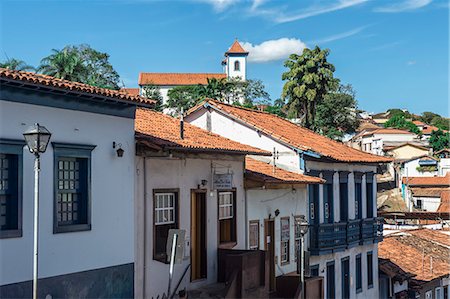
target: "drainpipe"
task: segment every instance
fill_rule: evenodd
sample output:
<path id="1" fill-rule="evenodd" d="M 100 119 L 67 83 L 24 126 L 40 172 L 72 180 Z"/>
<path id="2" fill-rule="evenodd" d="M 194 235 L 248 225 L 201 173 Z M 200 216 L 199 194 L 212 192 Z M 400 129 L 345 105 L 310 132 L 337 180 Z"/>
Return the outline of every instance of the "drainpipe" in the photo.
<path id="1" fill-rule="evenodd" d="M 249 232 L 248 231 L 248 210 L 247 193 L 247 189 L 245 185 L 245 157 L 244 160 L 243 164 L 244 174 L 244 193 L 245 211 L 245 248 L 246 250 L 249 249 L 248 242 L 248 236 Z M 259 227 L 258 228 L 259 230 Z"/>
<path id="2" fill-rule="evenodd" d="M 147 186 L 146 165 L 146 158 L 144 155 L 143 160 L 143 176 L 144 184 L 143 188 L 144 194 L 143 198 L 144 200 L 143 207 L 144 213 L 143 211 L 144 217 L 144 224 L 143 235 L 144 233 L 143 240 L 143 294 L 143 298 L 146 298 L 146 261 L 147 235 L 146 231 L 147 227 Z"/>

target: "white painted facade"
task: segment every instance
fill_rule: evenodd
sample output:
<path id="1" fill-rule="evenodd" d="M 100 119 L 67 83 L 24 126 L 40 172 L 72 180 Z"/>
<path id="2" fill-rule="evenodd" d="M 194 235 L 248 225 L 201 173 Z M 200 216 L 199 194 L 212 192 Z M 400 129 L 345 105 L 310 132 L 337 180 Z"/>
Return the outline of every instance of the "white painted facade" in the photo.
<path id="1" fill-rule="evenodd" d="M 91 230 L 87 231 L 60 233 L 53 233 L 54 194 L 53 147 L 49 145 L 46 152 L 41 157 L 40 186 L 39 260 L 39 278 L 43 278 L 125 264 L 134 263 L 133 245 L 134 241 L 134 191 L 134 119 L 87 112 L 5 101 L 0 101 L 0 138 L 23 140 L 23 132 L 31 125 L 37 122 L 44 126 L 52 133 L 51 142 L 56 142 L 89 145 L 95 145 L 91 158 Z M 0 239 L 0 285 L 32 280 L 33 250 L 34 157 L 25 146 L 23 152 L 23 186 L 22 237 Z M 120 143 L 125 151 L 123 157 L 118 158 L 112 146 L 113 142 Z"/>
<path id="2" fill-rule="evenodd" d="M 239 79 L 243 81 L 247 80 L 246 79 L 246 77 L 247 69 L 246 71 L 247 63 L 246 65 L 247 55 L 245 54 L 230 54 L 226 57 L 225 74 L 226 72 L 228 78 L 233 79 Z"/>
<path id="3" fill-rule="evenodd" d="M 438 209 L 441 202 L 441 198 L 439 197 L 420 197 L 414 196 L 412 197 L 415 207 L 421 207 L 421 210 L 431 212 L 436 212 Z"/>
<path id="4" fill-rule="evenodd" d="M 213 109 L 202 108 L 186 116 L 185 121 L 233 140 L 269 151 L 273 151 L 274 147 L 279 153 L 279 157 L 276 161 L 277 166 L 293 172 L 303 173 L 300 156 L 295 149 L 267 135 L 252 127 Z M 335 253 L 310 257 L 310 266 L 319 265 L 319 275 L 324 277 L 324 287 L 326 291 L 326 277 L 325 272 L 327 262 L 334 261 L 336 274 L 335 276 L 336 298 L 341 298 L 341 259 L 349 256 L 350 264 L 350 298 L 377 298 L 379 290 L 378 281 L 378 245 L 376 244 L 361 245 Z M 293 209 L 287 214 L 298 213 L 308 216 L 309 209 L 306 209 L 307 193 L 298 192 L 298 196 L 305 193 L 305 197 L 297 197 L 294 201 L 293 196 L 289 194 L 290 190 L 282 189 L 276 191 L 268 190 L 255 191 L 251 190 L 247 191 L 249 202 L 249 220 L 260 220 L 260 225 L 264 224 L 263 219 L 267 218 L 268 212 L 272 213 L 276 205 L 282 214 L 286 210 Z M 353 172 L 376 172 L 376 166 L 341 163 L 331 163 L 304 161 L 306 170 L 323 170 L 335 172 L 333 181 L 334 195 L 334 221 L 339 222 L 339 176 L 338 171 L 349 171 L 348 184 L 348 215 L 350 220 L 355 218 L 355 201 L 350 199 L 355 198 Z M 362 257 L 362 292 L 356 294 L 355 281 L 355 256 L 360 253 Z M 367 262 L 366 255 L 369 251 L 373 253 L 374 283 L 370 289 L 367 285 Z M 366 218 L 366 179 L 364 174 L 362 181 L 362 218 Z M 320 223 L 324 223 L 323 198 L 323 186 L 319 190 Z M 372 191 L 373 201 L 373 216 L 377 216 L 376 203 L 376 176 L 374 175 L 372 181 L 374 187 Z M 277 268 L 277 276 L 286 271 L 293 271 L 297 268 L 292 265 L 287 265 L 283 267 L 279 264 Z M 282 193 L 286 194 L 273 202 L 261 202 L 261 198 L 275 198 L 277 193 Z M 280 256 L 279 232 L 276 238 L 275 255 Z M 275 235 L 280 228 L 280 221 L 275 218 Z M 264 236 L 264 231 L 261 227 L 259 236 Z M 293 228 L 293 218 L 291 217 L 291 227 Z M 291 239 L 294 234 L 291 230 Z M 254 208 L 257 204 L 260 208 Z"/>
<path id="5" fill-rule="evenodd" d="M 417 169 L 420 165 L 419 163 L 421 159 L 422 158 L 416 158 L 418 159 L 411 160 L 403 163 L 401 169 L 401 173 L 400 184 L 401 182 L 401 178 L 406 177 L 431 177 L 438 176 L 439 172 L 438 169 L 435 171 L 428 171 L 422 172 Z"/>
<path id="6" fill-rule="evenodd" d="M 446 176 L 447 173 L 450 172 L 450 158 L 441 158 L 439 161 L 439 176 Z"/>
<path id="7" fill-rule="evenodd" d="M 233 174 L 233 186 L 236 190 L 236 198 L 237 244 L 234 249 L 245 249 L 245 197 L 243 183 L 244 160 L 242 156 L 220 160 L 213 157 L 200 159 L 196 158 L 169 158 L 137 157 L 136 168 L 136 214 L 135 219 L 137 247 L 136 245 L 135 292 L 135 298 L 154 298 L 167 292 L 169 269 L 169 265 L 153 259 L 153 190 L 158 189 L 175 188 L 179 189 L 179 228 L 186 230 L 185 250 L 183 263 L 175 265 L 173 287 L 179 280 L 184 270 L 190 262 L 191 206 L 191 190 L 198 188 L 202 180 L 207 180 L 206 192 L 207 226 L 206 236 L 207 242 L 207 279 L 191 282 L 189 269 L 178 290 L 185 289 L 193 289 L 217 282 L 217 250 L 219 245 L 218 238 L 218 201 L 217 190 L 211 190 L 212 172 L 219 173 L 228 173 L 228 171 Z"/>

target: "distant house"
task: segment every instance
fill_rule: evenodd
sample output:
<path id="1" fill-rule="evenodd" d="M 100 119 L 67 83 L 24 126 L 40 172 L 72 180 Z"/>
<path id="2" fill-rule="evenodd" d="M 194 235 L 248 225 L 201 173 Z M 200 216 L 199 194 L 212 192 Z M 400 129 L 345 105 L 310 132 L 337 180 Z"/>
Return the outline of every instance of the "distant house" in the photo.
<path id="1" fill-rule="evenodd" d="M 439 159 L 439 175 L 444 176 L 449 172 L 450 172 L 450 149 L 446 148 L 443 149 L 435 153 L 435 157 L 436 155 Z"/>
<path id="2" fill-rule="evenodd" d="M 449 294 L 450 269 L 448 265 L 448 258 L 450 255 L 450 240 L 447 233 L 426 229 L 413 230 L 403 231 L 385 236 L 383 241 L 379 244 L 380 272 L 380 298 L 397 298 L 444 299 L 448 298 Z"/>
<path id="3" fill-rule="evenodd" d="M 232 78 L 245 81 L 247 77 L 247 57 L 249 53 L 243 48 L 237 40 L 235 40 L 229 49 L 225 53 L 225 57 L 222 62 L 223 72 L 221 73 L 153 73 L 143 72 L 139 74 L 138 85 L 139 83 L 139 93 L 143 96 L 145 86 L 152 85 L 158 87 L 163 98 L 163 103 L 166 103 L 168 96 L 168 91 L 174 87 L 185 86 L 206 85 L 209 78 L 210 79 L 223 79 Z"/>
<path id="4" fill-rule="evenodd" d="M 244 187 L 245 155 L 256 155 L 271 156 L 270 152 L 236 142 L 196 127 L 188 123 L 182 124 L 180 120 L 148 109 L 138 109 L 136 116 L 137 173 L 135 194 L 136 208 L 136 229 L 135 240 L 136 244 L 135 289 L 135 298 L 160 298 L 167 293 L 169 268 L 166 250 L 169 229 L 183 229 L 185 233 L 185 243 L 183 262 L 175 267 L 172 293 L 179 281 L 179 290 L 193 290 L 209 285 L 217 283 L 219 268 L 218 250 L 223 249 L 246 249 L 248 233 L 246 225 L 247 213 L 247 201 Z"/>
<path id="5" fill-rule="evenodd" d="M 418 127 L 422 134 L 422 139 L 426 139 L 427 140 L 431 137 L 431 133 L 434 131 L 438 131 L 439 129 L 440 128 L 430 125 L 418 120 L 416 120 L 412 122 Z"/>
<path id="6" fill-rule="evenodd" d="M 0 298 L 28 298 L 32 297 L 33 249 L 33 226 L 34 158 L 25 145 L 22 133 L 35 122 L 44 125 L 52 134 L 50 142 L 45 153 L 41 155 L 39 223 L 39 250 L 38 293 L 39 299 L 48 296 L 55 298 L 96 297 L 133 297 L 134 271 L 134 166 L 135 155 L 134 138 L 134 119 L 136 106 L 151 107 L 153 102 L 142 97 L 32 73 L 0 69 Z M 117 149 L 123 150 L 118 156 Z"/>
<path id="7" fill-rule="evenodd" d="M 429 211 L 437 211 L 440 201 L 439 196 L 434 189 L 438 189 L 440 190 L 450 188 L 450 173 L 445 176 L 423 177 L 411 177 L 407 176 L 403 177 L 401 187 L 402 191 L 402 195 L 406 202 L 407 207 L 412 211 L 412 207 Z M 430 197 L 435 199 L 423 199 L 423 197 Z M 428 194 L 431 196 L 424 196 L 424 194 Z"/>
<path id="8" fill-rule="evenodd" d="M 250 186 L 246 187 L 248 195 L 252 194 L 251 213 L 248 224 L 255 237 L 263 242 L 248 242 L 268 249 L 274 239 L 280 246 L 269 252 L 270 258 L 280 270 L 277 275 L 294 268 L 291 264 L 297 244 L 292 242 L 292 237 L 296 235 L 294 224 L 297 216 L 305 216 L 309 223 L 307 247 L 310 253 L 311 274 L 324 277 L 325 298 L 335 298 L 378 297 L 377 254 L 377 243 L 381 237 L 381 219 L 376 217 L 376 180 L 374 175 L 379 164 L 390 162 L 390 158 L 382 157 L 359 151 L 308 130 L 287 120 L 265 112 L 238 107 L 211 100 L 207 100 L 188 111 L 185 120 L 194 125 L 233 140 L 269 151 L 273 153 L 272 159 L 261 157 L 257 159 L 265 163 L 266 182 L 262 181 L 260 187 L 273 181 L 283 182 L 278 176 L 285 177 L 275 168 L 271 176 L 269 163 L 284 170 L 325 180 L 324 184 L 309 184 L 306 193 L 300 188 L 287 189 L 282 201 L 277 202 L 278 191 L 253 191 Z M 261 198 L 258 202 L 256 195 Z M 289 196 L 293 202 L 289 203 Z"/>

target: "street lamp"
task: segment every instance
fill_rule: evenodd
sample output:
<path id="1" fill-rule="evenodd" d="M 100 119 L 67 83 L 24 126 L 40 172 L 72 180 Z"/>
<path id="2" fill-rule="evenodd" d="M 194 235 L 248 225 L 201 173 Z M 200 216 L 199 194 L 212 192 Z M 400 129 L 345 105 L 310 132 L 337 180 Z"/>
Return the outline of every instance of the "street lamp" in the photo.
<path id="1" fill-rule="evenodd" d="M 300 272 L 301 294 L 300 299 L 304 299 L 305 295 L 304 293 L 305 283 L 305 276 L 304 278 L 305 268 L 304 270 L 305 263 L 304 259 L 305 259 L 304 241 L 304 237 L 308 231 L 309 225 L 304 215 L 302 215 L 297 218 L 296 222 L 300 235 L 301 244 L 299 248 L 297 248 L 297 268 Z M 298 258 L 300 255 L 300 259 Z"/>
<path id="2" fill-rule="evenodd" d="M 34 222 L 33 255 L 33 299 L 37 299 L 37 288 L 38 266 L 38 235 L 39 213 L 39 182 L 40 160 L 40 154 L 45 152 L 51 136 L 51 134 L 44 126 L 40 126 L 37 122 L 35 125 L 28 128 L 23 134 L 25 140 L 27 145 L 30 152 L 35 155 L 35 162 L 34 167 L 35 175 L 34 198 Z"/>

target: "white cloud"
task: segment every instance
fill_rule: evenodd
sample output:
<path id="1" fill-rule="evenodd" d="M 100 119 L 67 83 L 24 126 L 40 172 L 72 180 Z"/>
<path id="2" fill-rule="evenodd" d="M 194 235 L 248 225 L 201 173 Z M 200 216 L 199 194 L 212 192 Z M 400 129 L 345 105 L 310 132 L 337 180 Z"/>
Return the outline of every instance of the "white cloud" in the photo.
<path id="1" fill-rule="evenodd" d="M 246 42 L 241 43 L 244 49 L 249 52 L 248 61 L 256 63 L 263 63 L 267 62 L 280 60 L 287 59 L 289 55 L 294 53 L 301 54 L 304 48 L 306 48 L 306 44 L 299 39 L 291 38 L 282 38 L 275 40 L 270 40 L 254 45 L 250 43 Z"/>
<path id="2" fill-rule="evenodd" d="M 216 11 L 221 12 L 223 11 L 230 6 L 234 5 L 236 3 L 240 1 L 238 0 L 200 0 L 198 1 L 210 4 L 211 4 Z"/>
<path id="3" fill-rule="evenodd" d="M 426 6 L 432 2 L 432 0 L 404 0 L 406 1 L 399 2 L 392 4 L 376 8 L 373 10 L 377 12 L 394 13 L 399 12 L 408 11 L 420 8 Z"/>
<path id="4" fill-rule="evenodd" d="M 319 40 L 311 42 L 312 43 L 316 44 L 321 44 L 338 40 L 346 38 L 357 34 L 364 30 L 367 26 L 362 26 L 348 31 L 333 35 L 329 36 Z"/>
<path id="5" fill-rule="evenodd" d="M 347 8 L 367 2 L 369 0 L 340 0 L 331 4 L 323 5 L 318 5 L 312 6 L 304 10 L 294 13 L 290 15 L 281 14 L 275 17 L 274 21 L 278 23 L 283 23 L 290 22 L 322 14 L 339 10 Z"/>

